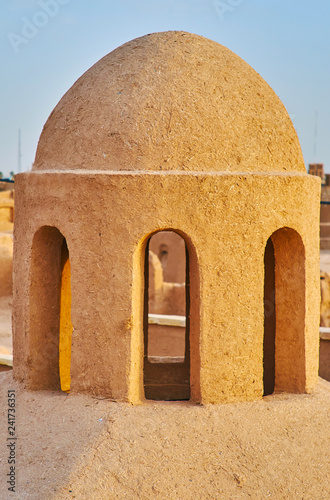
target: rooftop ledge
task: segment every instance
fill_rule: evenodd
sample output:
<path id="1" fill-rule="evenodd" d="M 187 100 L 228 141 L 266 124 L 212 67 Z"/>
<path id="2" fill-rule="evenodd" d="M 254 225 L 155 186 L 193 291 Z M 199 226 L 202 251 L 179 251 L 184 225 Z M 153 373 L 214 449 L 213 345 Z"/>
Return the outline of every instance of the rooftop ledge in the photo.
<path id="1" fill-rule="evenodd" d="M 311 179 L 315 179 L 316 182 L 320 182 L 320 177 L 310 175 L 306 172 L 296 172 L 292 171 L 288 172 L 275 172 L 255 171 L 251 172 L 247 171 L 238 172 L 226 171 L 194 171 L 172 170 L 111 170 L 75 169 L 71 170 L 67 169 L 52 169 L 50 170 L 34 170 L 17 174 L 18 177 L 24 175 L 59 174 L 63 175 L 66 174 L 70 175 L 74 174 L 85 175 L 121 175 L 126 176 L 130 175 L 134 176 L 138 175 L 161 176 L 219 176 L 217 177 L 226 176 L 231 176 L 235 177 L 240 176 L 245 176 L 282 177 L 284 176 L 289 177 L 308 177 Z"/>
<path id="2" fill-rule="evenodd" d="M 9 354 L 0 354 L 0 365 L 4 365 L 12 367 L 13 365 L 13 355 Z"/>

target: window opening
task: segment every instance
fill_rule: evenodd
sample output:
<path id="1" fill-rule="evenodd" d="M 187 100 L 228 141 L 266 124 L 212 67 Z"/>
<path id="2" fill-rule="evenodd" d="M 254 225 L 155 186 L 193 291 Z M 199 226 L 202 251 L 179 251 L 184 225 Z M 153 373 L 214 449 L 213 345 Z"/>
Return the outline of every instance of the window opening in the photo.
<path id="1" fill-rule="evenodd" d="M 284 227 L 274 232 L 268 241 L 265 249 L 264 320 L 264 395 L 268 395 L 274 392 L 284 392 L 299 393 L 305 391 L 305 259 L 305 248 L 301 237 L 296 231 L 290 228 Z"/>
<path id="2" fill-rule="evenodd" d="M 190 395 L 189 366 L 189 321 L 187 321 L 189 306 L 189 270 L 186 246 L 183 237 L 172 231 L 163 231 L 155 234 L 149 240 L 146 251 L 145 268 L 145 352 L 144 373 L 145 395 L 147 399 L 173 400 L 189 399 Z"/>
<path id="3" fill-rule="evenodd" d="M 71 278 L 69 254 L 66 240 L 57 228 L 49 226 L 43 226 L 34 235 L 31 259 L 30 301 L 30 333 L 29 354 L 31 361 L 29 367 L 29 387 L 33 389 L 51 389 L 68 391 L 70 386 L 71 336 L 72 332 L 71 315 Z"/>

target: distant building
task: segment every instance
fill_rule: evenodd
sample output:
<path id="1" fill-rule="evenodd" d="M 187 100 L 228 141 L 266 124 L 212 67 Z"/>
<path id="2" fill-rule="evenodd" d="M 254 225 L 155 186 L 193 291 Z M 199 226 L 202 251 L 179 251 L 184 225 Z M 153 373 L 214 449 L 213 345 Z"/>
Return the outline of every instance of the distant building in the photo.
<path id="1" fill-rule="evenodd" d="M 330 185 L 330 174 L 325 174 L 325 180 L 323 185 L 322 183 L 322 187 L 329 187 Z"/>
<path id="2" fill-rule="evenodd" d="M 308 174 L 313 175 L 320 177 L 322 180 L 323 181 L 325 180 L 324 167 L 323 163 L 317 163 L 313 164 L 309 164 Z"/>
<path id="3" fill-rule="evenodd" d="M 322 181 L 321 190 L 321 198 L 320 221 L 320 248 L 330 250 L 330 174 L 324 174 L 324 163 L 314 163 L 309 165 L 308 174 L 320 177 Z"/>

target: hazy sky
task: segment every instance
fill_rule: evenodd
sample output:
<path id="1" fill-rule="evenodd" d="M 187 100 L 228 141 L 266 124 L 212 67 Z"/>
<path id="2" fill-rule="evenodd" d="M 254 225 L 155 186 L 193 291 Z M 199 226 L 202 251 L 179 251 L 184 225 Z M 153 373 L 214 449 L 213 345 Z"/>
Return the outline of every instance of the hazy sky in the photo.
<path id="1" fill-rule="evenodd" d="M 39 136 L 46 119 L 59 100 L 81 74 L 102 57 L 121 44 L 139 36 L 156 31 L 183 30 L 205 36 L 228 47 L 250 64 L 270 85 L 282 100 L 292 119 L 300 140 L 306 164 L 315 161 L 324 162 L 326 171 L 330 171 L 330 142 L 329 138 L 330 102 L 330 0 L 116 0 L 1 0 L 0 32 L 1 36 L 0 52 L 1 62 L 0 93 L 1 97 L 0 112 L 1 119 L 0 138 L 0 170 L 5 174 L 18 169 L 18 128 L 22 131 L 22 170 L 29 170 L 33 162 Z"/>

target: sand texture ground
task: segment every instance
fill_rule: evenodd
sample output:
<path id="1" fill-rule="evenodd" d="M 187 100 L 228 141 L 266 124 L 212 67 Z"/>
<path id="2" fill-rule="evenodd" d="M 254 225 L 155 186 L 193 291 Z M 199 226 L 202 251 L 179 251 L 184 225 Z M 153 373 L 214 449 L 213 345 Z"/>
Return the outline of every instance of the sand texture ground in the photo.
<path id="1" fill-rule="evenodd" d="M 231 499 L 320 500 L 330 498 L 330 383 L 320 379 L 316 391 L 310 395 L 274 395 L 252 403 L 198 406 L 182 402 L 150 402 L 140 406 L 132 406 L 80 395 L 68 395 L 58 392 L 26 391 L 21 384 L 13 381 L 11 372 L 0 373 L 0 422 L 1 436 L 0 499 L 14 499 L 49 500 L 85 499 L 92 500 L 115 499 Z M 7 492 L 5 480 L 8 467 L 6 446 L 7 426 L 7 389 L 16 388 L 17 428 L 17 484 L 15 493 Z"/>

